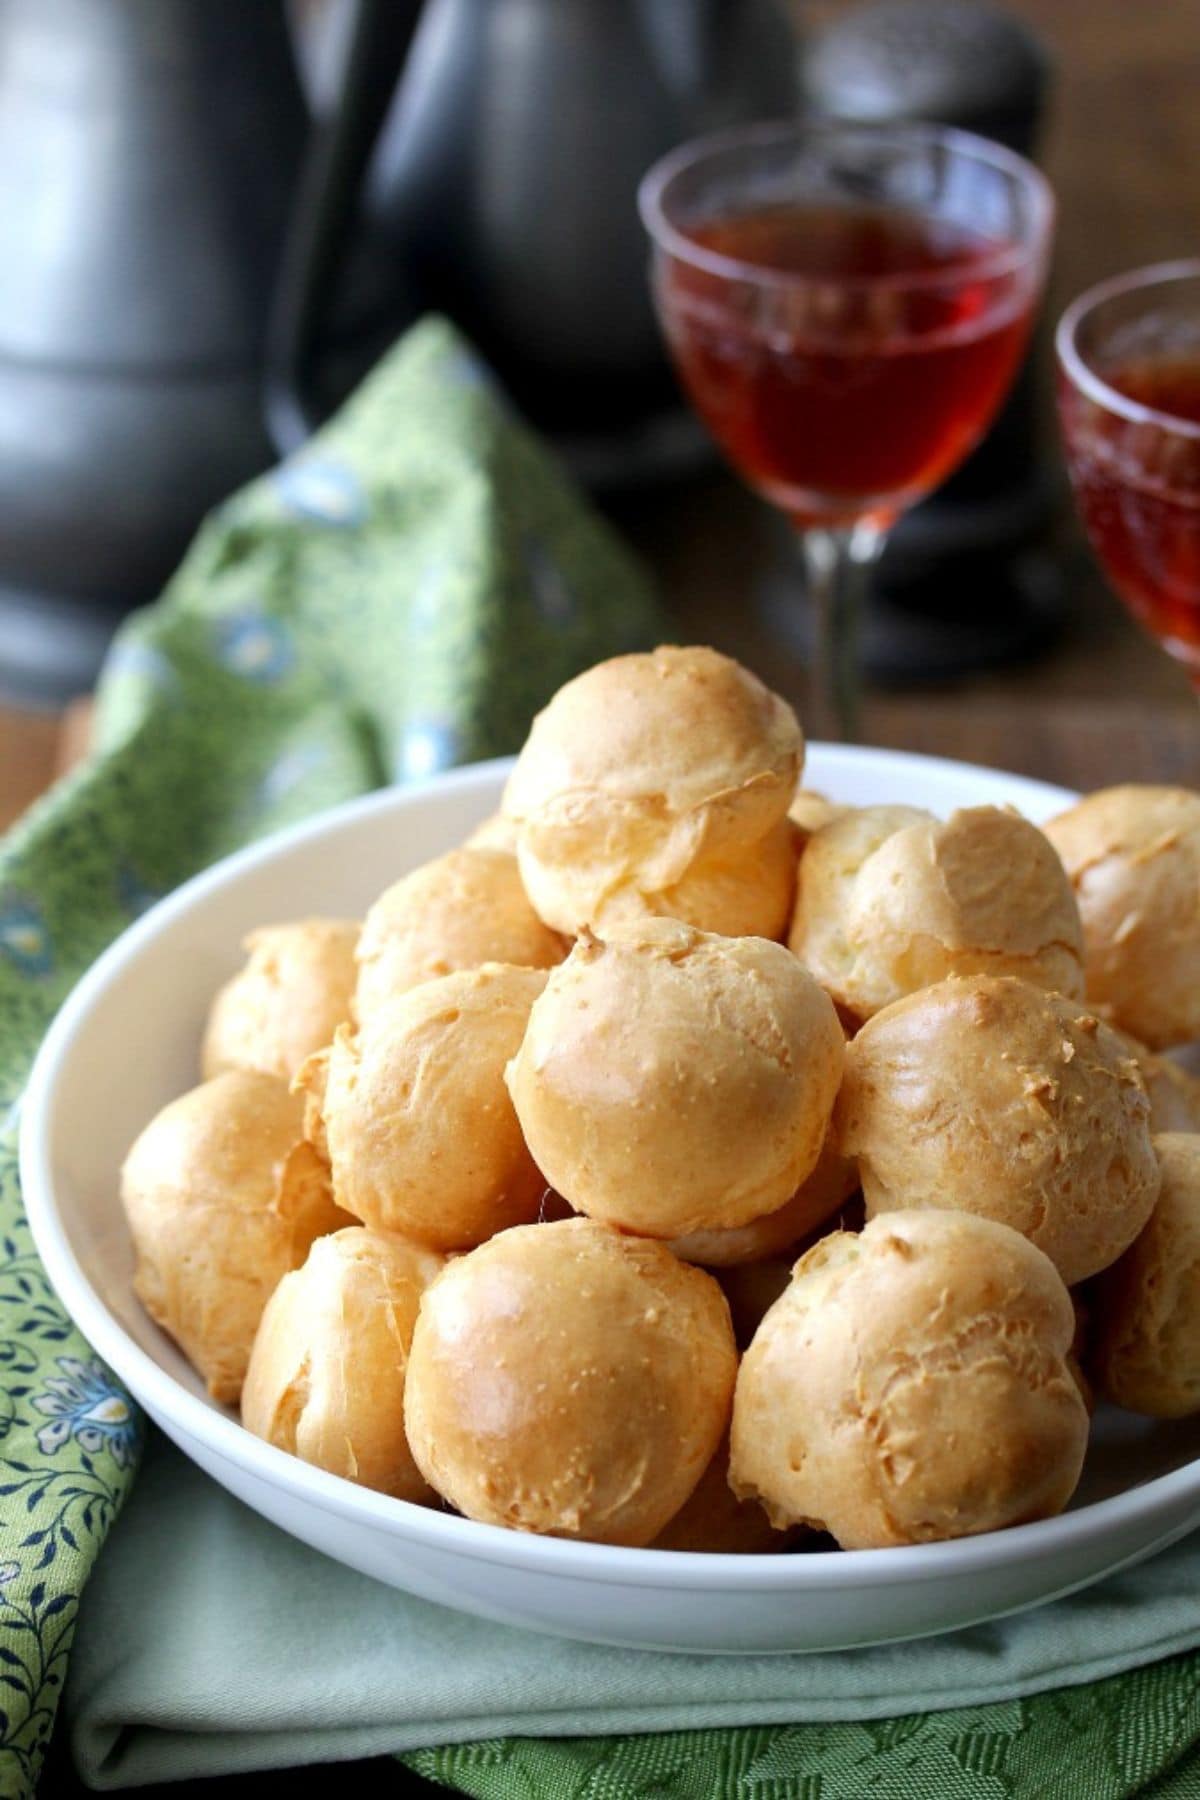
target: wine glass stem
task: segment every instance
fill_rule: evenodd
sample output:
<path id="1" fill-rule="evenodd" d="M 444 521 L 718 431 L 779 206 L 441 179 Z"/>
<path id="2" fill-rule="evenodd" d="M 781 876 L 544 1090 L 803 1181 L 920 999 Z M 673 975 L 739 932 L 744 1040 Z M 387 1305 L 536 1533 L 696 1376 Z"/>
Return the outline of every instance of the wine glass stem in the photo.
<path id="1" fill-rule="evenodd" d="M 801 532 L 807 592 L 817 614 L 816 672 L 819 701 L 829 720 L 822 730 L 847 742 L 856 742 L 860 734 L 860 694 L 859 634 L 860 618 L 872 571 L 883 547 L 885 532 L 867 520 L 846 528 L 809 527 Z"/>

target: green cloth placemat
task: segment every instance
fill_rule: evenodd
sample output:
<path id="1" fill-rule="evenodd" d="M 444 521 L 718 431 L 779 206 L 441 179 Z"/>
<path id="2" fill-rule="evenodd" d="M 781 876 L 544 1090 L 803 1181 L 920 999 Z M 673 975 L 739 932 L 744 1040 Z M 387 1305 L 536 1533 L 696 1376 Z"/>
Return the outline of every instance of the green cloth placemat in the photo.
<path id="1" fill-rule="evenodd" d="M 432 320 L 412 333 L 305 453 L 228 502 L 205 527 L 163 601 L 123 631 L 103 685 L 100 753 L 27 818 L 0 849 L 0 1795 L 30 1793 L 63 1684 L 84 1582 L 133 1480 L 141 1428 L 128 1399 L 67 1322 L 31 1251 L 13 1160 L 20 1091 L 44 1024 L 81 970 L 132 917 L 177 882 L 234 845 L 368 787 L 516 746 L 534 706 L 581 665 L 661 633 L 643 576 L 500 401 L 471 356 L 445 325 Z M 272 1533 L 191 1470 L 156 1454 L 86 1598 L 71 1692 L 78 1743 L 111 1771 L 287 1764 L 344 1744 L 352 1644 L 368 1611 L 387 1625 L 389 1651 L 354 1688 L 395 1747 L 475 1737 L 473 1748 L 422 1753 L 421 1766 L 481 1795 L 619 1800 L 624 1794 L 822 1800 L 836 1794 L 1127 1795 L 1170 1766 L 1195 1732 L 1196 1661 L 1188 1656 L 1093 1687 L 959 1714 L 907 1715 L 912 1707 L 963 1694 L 972 1651 L 931 1643 L 882 1659 L 871 1698 L 853 1679 L 838 1714 L 880 1723 L 798 1726 L 777 1722 L 817 1714 L 769 1684 L 808 1679 L 800 1659 L 734 1677 L 730 1665 L 640 1655 L 624 1672 L 633 1710 L 594 1707 L 603 1652 L 481 1626 L 371 1586 Z M 1179 1550 L 1160 1591 L 1150 1572 L 1052 1613 L 984 1629 L 974 1666 L 991 1676 L 1039 1662 L 1035 1686 L 1122 1666 L 1194 1640 L 1200 1609 L 1189 1552 Z M 598 1727 L 697 1725 L 722 1719 L 722 1733 L 596 1741 Z M 517 1728 L 555 1733 L 542 1747 L 495 1737 Z M 859 1665 L 824 1658 L 842 1684 Z M 727 1672 L 716 1700 L 705 1669 Z"/>
<path id="2" fill-rule="evenodd" d="M 1200 1787 L 1194 1754 L 1200 1722 L 1195 1680 L 1172 1664 L 1160 1664 L 1134 1677 L 1037 1699 L 864 1724 L 666 1733 L 661 1735 L 558 1741 L 525 1740 L 488 1742 L 417 1753 L 403 1759 L 422 1776 L 484 1800 L 722 1800 L 1065 1800 L 1196 1800 Z"/>
<path id="3" fill-rule="evenodd" d="M 413 1766 L 492 1800 L 658 1800 L 854 1800 L 873 1794 L 948 1800 L 1072 1793 L 1122 1800 L 1200 1730 L 1195 1659 L 1178 1657 L 1113 1681 L 1095 1680 L 1200 1641 L 1200 1537 L 1062 1603 L 920 1643 L 813 1656 L 690 1657 L 569 1643 L 485 1622 L 394 1592 L 307 1549 L 244 1508 L 158 1438 L 85 1596 L 65 1702 L 73 1753 L 88 1782 L 109 1787 L 406 1751 Z"/>

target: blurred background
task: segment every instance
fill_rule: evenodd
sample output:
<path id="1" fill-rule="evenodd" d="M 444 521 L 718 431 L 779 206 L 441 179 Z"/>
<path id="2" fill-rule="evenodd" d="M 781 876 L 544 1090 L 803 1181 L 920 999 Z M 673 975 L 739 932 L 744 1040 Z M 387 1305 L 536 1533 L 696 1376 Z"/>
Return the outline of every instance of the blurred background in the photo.
<path id="1" fill-rule="evenodd" d="M 1 0 L 0 38 L 0 819 L 12 818 L 86 735 L 86 712 L 63 710 L 91 687 L 106 641 L 125 610 L 155 597 L 209 506 L 306 438 L 402 329 L 429 306 L 448 312 L 474 338 L 518 404 L 655 570 L 679 636 L 718 644 L 803 699 L 810 631 L 787 526 L 729 473 L 678 394 L 650 307 L 634 194 L 640 173 L 671 144 L 722 124 L 804 110 L 841 117 L 951 122 L 1006 142 L 1042 164 L 1059 198 L 1058 236 L 1047 302 L 1025 375 L 990 439 L 945 489 L 900 525 L 866 629 L 867 740 L 965 756 L 1087 786 L 1114 779 L 1198 779 L 1195 701 L 1183 675 L 1130 621 L 1092 560 L 1073 517 L 1052 411 L 1051 326 L 1067 301 L 1104 275 L 1196 250 L 1200 28 L 1194 9 L 1164 0 L 882 0 L 424 0 Z"/>

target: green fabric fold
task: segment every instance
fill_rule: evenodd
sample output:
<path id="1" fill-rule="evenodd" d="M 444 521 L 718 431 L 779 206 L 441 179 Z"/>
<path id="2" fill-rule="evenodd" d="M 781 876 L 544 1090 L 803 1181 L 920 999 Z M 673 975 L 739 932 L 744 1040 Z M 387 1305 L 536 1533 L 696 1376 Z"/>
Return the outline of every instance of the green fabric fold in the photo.
<path id="1" fill-rule="evenodd" d="M 336 418 L 294 458 L 230 499 L 208 519 L 161 601 L 124 625 L 101 682 L 97 754 L 27 815 L 0 846 L 0 1796 L 31 1793 L 57 1706 L 82 1587 L 133 1477 L 141 1431 L 135 1408 L 66 1318 L 31 1249 L 16 1173 L 19 1097 L 45 1026 L 83 969 L 139 912 L 189 875 L 242 843 L 373 787 L 518 747 L 533 711 L 563 681 L 600 656 L 656 641 L 662 626 L 648 578 L 512 413 L 468 348 L 445 322 L 429 318 L 407 335 Z"/>
<path id="2" fill-rule="evenodd" d="M 1178 1653 L 1200 1641 L 1200 1537 L 1052 1606 L 929 1640 L 825 1655 L 693 1657 L 558 1641 L 449 1611 L 379 1585 L 310 1551 L 243 1507 L 155 1437 L 142 1475 L 85 1596 L 65 1704 L 73 1753 L 88 1781 L 104 1788 L 401 1752 L 413 1768 L 493 1800 L 643 1800 L 807 1800 L 838 1796 L 1000 1796 L 1052 1800 L 1086 1775 L 1098 1800 L 1117 1800 L 1172 1763 L 1199 1730 L 1197 1657 Z"/>
<path id="3" fill-rule="evenodd" d="M 640 1737 L 478 1742 L 409 1754 L 402 1760 L 424 1778 L 482 1800 L 670 1800 L 1134 1800 L 1193 1800 L 1200 1790 L 1194 1754 L 1200 1734 L 1200 1704 L 1193 1658 L 1163 1662 L 1113 1681 L 1024 1700 L 875 1722 L 666 1733 Z"/>

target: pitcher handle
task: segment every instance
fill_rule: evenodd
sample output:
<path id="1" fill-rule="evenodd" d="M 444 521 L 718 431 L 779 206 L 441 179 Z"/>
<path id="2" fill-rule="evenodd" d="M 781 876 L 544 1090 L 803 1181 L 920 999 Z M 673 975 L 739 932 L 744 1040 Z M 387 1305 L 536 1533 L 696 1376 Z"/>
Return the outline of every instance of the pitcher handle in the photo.
<path id="1" fill-rule="evenodd" d="M 392 101 L 422 10 L 422 0 L 351 0 L 354 7 L 339 96 L 326 120 L 315 126 L 299 177 L 267 324 L 264 363 L 264 415 L 269 434 L 281 457 L 296 449 L 314 430 L 320 418 L 311 396 L 311 378 L 321 331 L 334 297 L 364 173 Z"/>

